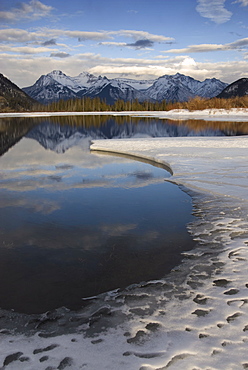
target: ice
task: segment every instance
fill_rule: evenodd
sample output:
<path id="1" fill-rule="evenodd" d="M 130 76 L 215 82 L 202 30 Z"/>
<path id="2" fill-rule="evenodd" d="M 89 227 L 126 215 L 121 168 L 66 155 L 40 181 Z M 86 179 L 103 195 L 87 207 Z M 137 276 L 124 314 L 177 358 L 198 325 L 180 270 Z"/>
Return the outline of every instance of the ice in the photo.
<path id="1" fill-rule="evenodd" d="M 191 195 L 196 219 L 188 226 L 188 230 L 198 242 L 196 249 L 183 253 L 184 259 L 168 276 L 155 281 L 145 282 L 128 287 L 124 291 L 116 290 L 88 300 L 89 305 L 77 312 L 71 312 L 64 308 L 38 316 L 30 317 L 13 313 L 0 312 L 0 321 L 2 329 L 0 333 L 0 366 L 7 369 L 86 369 L 91 370 L 106 369 L 110 370 L 123 369 L 153 370 L 170 369 L 243 369 L 248 367 L 248 353 L 247 348 L 248 336 L 248 277 L 247 273 L 248 251 L 248 232 L 247 228 L 248 214 L 248 137 L 200 137 L 140 139 L 99 140 L 92 143 L 91 150 L 103 151 L 148 159 L 169 165 L 174 175 L 169 180 L 174 182 Z M 242 121 L 248 120 L 247 112 L 242 111 Z M 220 119 L 229 113 L 220 113 Z M 235 111 L 236 117 L 239 111 Z"/>
<path id="2" fill-rule="evenodd" d="M 91 146 L 91 150 L 106 151 L 114 152 L 144 158 L 162 163 L 171 167 L 173 174 L 172 181 L 193 190 L 223 196 L 236 198 L 248 201 L 248 139 L 247 135 L 240 137 L 194 137 L 139 139 L 131 139 L 95 141 Z"/>

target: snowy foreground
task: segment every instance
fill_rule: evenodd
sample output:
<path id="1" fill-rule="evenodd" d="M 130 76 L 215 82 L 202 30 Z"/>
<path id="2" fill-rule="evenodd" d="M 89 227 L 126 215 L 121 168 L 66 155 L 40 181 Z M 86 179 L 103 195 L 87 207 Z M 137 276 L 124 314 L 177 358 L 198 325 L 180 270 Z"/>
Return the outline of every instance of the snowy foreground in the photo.
<path id="1" fill-rule="evenodd" d="M 91 150 L 144 158 L 168 164 L 173 171 L 173 175 L 169 180 L 178 184 L 192 196 L 196 219 L 189 227 L 189 231 L 198 243 L 196 249 L 185 253 L 183 262 L 163 279 L 133 286 L 121 292 L 117 291 L 108 293 L 97 298 L 88 309 L 72 314 L 62 309 L 54 313 L 49 313 L 25 323 L 23 318 L 19 318 L 20 330 L 14 336 L 12 327 L 0 332 L 1 347 L 0 362 L 4 369 L 38 369 L 137 370 L 163 370 L 167 369 L 182 370 L 216 369 L 231 370 L 248 368 L 248 275 L 247 271 L 248 255 L 248 136 L 240 137 L 204 137 L 104 140 L 92 142 Z M 30 328 L 34 324 L 35 334 Z"/>
<path id="2" fill-rule="evenodd" d="M 184 262 L 177 270 L 178 276 L 185 274 L 181 287 L 176 287 L 179 291 L 167 302 L 165 293 L 164 312 L 161 318 L 161 302 L 158 306 L 157 311 L 148 319 L 160 325 L 157 333 L 152 335 L 145 330 L 147 337 L 143 344 L 130 351 L 130 355 L 142 358 L 152 356 L 153 360 L 140 360 L 139 365 L 141 369 L 237 369 L 248 368 L 248 275 L 247 271 L 248 253 L 248 136 L 219 138 L 213 137 L 136 139 L 96 141 L 91 145 L 91 149 L 135 156 L 169 164 L 173 172 L 172 181 L 180 185 L 192 196 L 198 220 L 191 225 L 190 230 L 199 244 L 199 248 L 191 253 L 186 253 Z M 145 317 L 136 327 L 143 331 L 147 319 Z M 163 301 L 161 296 L 156 299 Z"/>
<path id="3" fill-rule="evenodd" d="M 73 115 L 77 116 L 90 115 L 105 115 L 122 116 L 145 117 L 149 117 L 153 118 L 182 120 L 189 119 L 201 119 L 211 121 L 236 121 L 248 122 L 248 108 L 234 108 L 229 110 L 221 109 L 208 109 L 196 111 L 191 111 L 184 109 L 178 109 L 167 111 L 136 111 L 108 112 L 110 111 L 102 112 L 51 112 L 9 113 L 0 113 L 0 118 L 13 117 L 38 117 L 61 116 L 69 116 Z"/>

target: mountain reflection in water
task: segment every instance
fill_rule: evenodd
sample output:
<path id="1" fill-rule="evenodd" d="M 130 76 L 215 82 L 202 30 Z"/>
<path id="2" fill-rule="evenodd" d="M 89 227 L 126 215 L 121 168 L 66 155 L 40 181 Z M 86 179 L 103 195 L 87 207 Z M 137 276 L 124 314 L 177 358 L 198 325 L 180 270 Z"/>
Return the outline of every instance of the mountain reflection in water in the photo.
<path id="1" fill-rule="evenodd" d="M 93 116 L 95 117 L 55 117 L 49 120 L 24 118 L 4 119 L 0 120 L 1 156 L 1 166 L 2 170 L 0 182 L 1 207 L 0 288 L 0 307 L 28 313 L 37 313 L 63 306 L 73 309 L 81 307 L 83 298 L 118 288 L 124 288 L 128 285 L 162 277 L 181 261 L 181 251 L 192 249 L 195 245 L 187 231 L 186 224 L 192 220 L 192 207 L 190 197 L 173 184 L 163 180 L 171 176 L 165 169 L 134 161 L 117 157 L 96 155 L 89 152 L 89 139 L 95 139 L 131 137 L 179 136 L 198 135 L 224 135 L 231 132 L 246 132 L 247 124 L 219 123 L 216 131 L 212 122 L 206 122 L 196 129 L 196 121 L 187 124 L 178 124 L 160 120 L 150 120 Z"/>
<path id="2" fill-rule="evenodd" d="M 223 136 L 248 135 L 248 122 L 242 122 L 207 121 L 201 120 L 185 120 L 177 121 L 148 118 L 143 118 L 123 116 L 104 116 L 97 115 L 93 116 L 58 116 L 46 118 L 0 118 L 0 155 L 7 151 L 9 147 L 13 145 L 25 135 L 38 141 L 46 148 L 53 150 L 55 146 L 57 151 L 66 151 L 69 145 L 74 145 L 80 138 L 99 139 L 125 138 L 138 137 L 169 137 L 192 136 Z"/>

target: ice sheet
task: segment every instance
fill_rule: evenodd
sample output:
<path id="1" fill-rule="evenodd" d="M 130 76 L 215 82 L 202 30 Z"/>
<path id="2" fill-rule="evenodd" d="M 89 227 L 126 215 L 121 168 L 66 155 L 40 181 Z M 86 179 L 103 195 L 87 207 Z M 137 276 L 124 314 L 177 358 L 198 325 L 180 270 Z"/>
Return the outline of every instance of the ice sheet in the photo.
<path id="1" fill-rule="evenodd" d="M 173 176 L 172 181 L 198 191 L 229 197 L 237 198 L 243 200 L 248 201 L 248 136 L 240 137 L 191 137 L 169 138 L 130 139 L 114 140 L 94 141 L 90 150 L 108 151 L 145 158 L 163 163 L 169 165 L 173 172 Z"/>

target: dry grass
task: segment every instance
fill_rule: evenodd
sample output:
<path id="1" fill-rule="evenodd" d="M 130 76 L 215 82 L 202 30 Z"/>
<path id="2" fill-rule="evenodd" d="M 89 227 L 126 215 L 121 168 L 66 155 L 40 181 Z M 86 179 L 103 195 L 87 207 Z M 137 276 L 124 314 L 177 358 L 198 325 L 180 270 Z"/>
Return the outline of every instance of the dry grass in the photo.
<path id="1" fill-rule="evenodd" d="M 192 99 L 187 102 L 178 103 L 180 102 L 172 103 L 168 103 L 167 106 L 167 110 L 176 109 L 187 109 L 190 111 L 196 110 L 211 109 L 220 109 L 243 108 L 248 108 L 248 96 L 243 96 L 245 97 L 237 97 L 226 99 L 217 98 L 207 99 L 202 98 L 198 97 Z"/>

